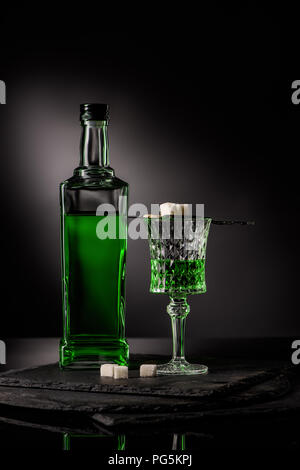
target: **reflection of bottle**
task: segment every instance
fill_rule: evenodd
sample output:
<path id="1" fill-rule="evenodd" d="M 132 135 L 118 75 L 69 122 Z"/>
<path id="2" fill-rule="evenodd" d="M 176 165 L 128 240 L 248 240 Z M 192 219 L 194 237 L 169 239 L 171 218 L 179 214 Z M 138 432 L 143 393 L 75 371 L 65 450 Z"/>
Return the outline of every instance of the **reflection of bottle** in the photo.
<path id="1" fill-rule="evenodd" d="M 185 438 L 185 434 L 180 434 L 174 433 L 173 436 L 172 450 L 186 450 Z"/>
<path id="2" fill-rule="evenodd" d="M 75 169 L 72 177 L 62 183 L 60 188 L 61 222 L 62 276 L 64 329 L 60 345 L 60 367 L 97 367 L 102 362 L 115 362 L 119 364 L 126 364 L 128 356 L 128 347 L 125 337 L 125 275 L 127 242 L 126 237 L 126 224 L 128 184 L 117 178 L 109 164 L 107 132 L 108 106 L 103 104 L 81 104 L 81 122 L 83 129 L 81 145 L 80 166 Z M 108 220 L 109 227 L 115 226 L 115 234 L 99 234 L 99 229 Z M 110 212 L 98 213 L 100 205 Z"/>
<path id="3" fill-rule="evenodd" d="M 63 433 L 63 450 L 77 450 L 89 448 L 90 449 L 104 450 L 106 453 L 110 451 L 116 451 L 125 450 L 126 443 L 126 439 L 125 435 L 121 434 L 112 436 L 103 434 L 85 434 Z"/>

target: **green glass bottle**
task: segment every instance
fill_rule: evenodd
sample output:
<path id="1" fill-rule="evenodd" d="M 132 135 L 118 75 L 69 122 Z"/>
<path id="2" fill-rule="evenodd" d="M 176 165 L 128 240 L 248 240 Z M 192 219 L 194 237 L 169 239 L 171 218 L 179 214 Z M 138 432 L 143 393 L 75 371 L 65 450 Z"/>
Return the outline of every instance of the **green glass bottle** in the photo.
<path id="1" fill-rule="evenodd" d="M 126 365 L 129 351 L 125 336 L 125 285 L 127 238 L 127 208 L 128 184 L 116 177 L 114 171 L 109 165 L 107 130 L 108 120 L 108 106 L 104 104 L 85 104 L 80 107 L 80 115 L 82 130 L 80 165 L 74 171 L 74 175 L 60 185 L 61 226 L 62 288 L 63 296 L 63 336 L 60 342 L 60 367 L 65 368 L 89 368 L 98 367 L 102 363 L 114 363 Z"/>

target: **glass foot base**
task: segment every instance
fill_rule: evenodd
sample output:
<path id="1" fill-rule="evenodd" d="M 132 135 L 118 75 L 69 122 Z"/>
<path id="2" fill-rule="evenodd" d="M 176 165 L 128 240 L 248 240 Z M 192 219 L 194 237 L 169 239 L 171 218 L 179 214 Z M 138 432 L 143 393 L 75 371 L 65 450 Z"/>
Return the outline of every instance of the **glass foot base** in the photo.
<path id="1" fill-rule="evenodd" d="M 157 366 L 157 375 L 187 375 L 206 374 L 208 371 L 208 367 L 204 365 L 196 364 L 191 364 L 184 360 L 179 361 L 171 360 L 169 363 L 163 364 Z"/>

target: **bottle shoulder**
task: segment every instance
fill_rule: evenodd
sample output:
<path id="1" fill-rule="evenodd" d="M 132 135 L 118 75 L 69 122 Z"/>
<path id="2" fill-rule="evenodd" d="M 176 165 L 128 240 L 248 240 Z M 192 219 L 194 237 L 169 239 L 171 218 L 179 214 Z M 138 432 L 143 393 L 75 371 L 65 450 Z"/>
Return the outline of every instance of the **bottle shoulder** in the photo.
<path id="1" fill-rule="evenodd" d="M 75 175 L 70 178 L 62 182 L 60 186 L 60 201 L 61 209 L 63 214 L 96 214 L 97 211 L 100 205 L 107 204 L 114 207 L 116 211 L 123 211 L 122 207 L 127 204 L 128 190 L 128 184 L 113 175 L 111 177 L 101 178 L 97 175 L 96 177 L 83 177 Z"/>
<path id="2" fill-rule="evenodd" d="M 95 176 L 84 177 L 76 175 L 74 175 L 69 178 L 63 181 L 60 185 L 61 189 L 94 189 L 118 189 L 129 186 L 128 183 L 113 175 L 108 177 L 107 175 L 103 176 L 99 175 Z"/>

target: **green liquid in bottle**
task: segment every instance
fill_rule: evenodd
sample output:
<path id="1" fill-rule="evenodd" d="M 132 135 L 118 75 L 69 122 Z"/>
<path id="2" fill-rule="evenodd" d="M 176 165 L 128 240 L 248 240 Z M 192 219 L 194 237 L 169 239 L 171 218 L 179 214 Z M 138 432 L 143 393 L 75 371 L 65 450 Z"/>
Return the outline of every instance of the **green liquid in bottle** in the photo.
<path id="1" fill-rule="evenodd" d="M 123 223 L 122 230 L 124 234 L 124 220 L 118 216 L 111 216 L 116 226 L 116 239 L 99 239 L 96 232 L 97 225 L 104 217 L 92 215 L 64 215 L 63 228 L 64 249 L 63 258 L 63 285 L 65 317 L 64 336 L 61 345 L 61 366 L 96 366 L 102 362 L 113 362 L 126 365 L 128 356 L 128 347 L 125 337 L 125 282 L 126 250 L 127 240 L 119 237 L 120 231 L 119 224 Z"/>

